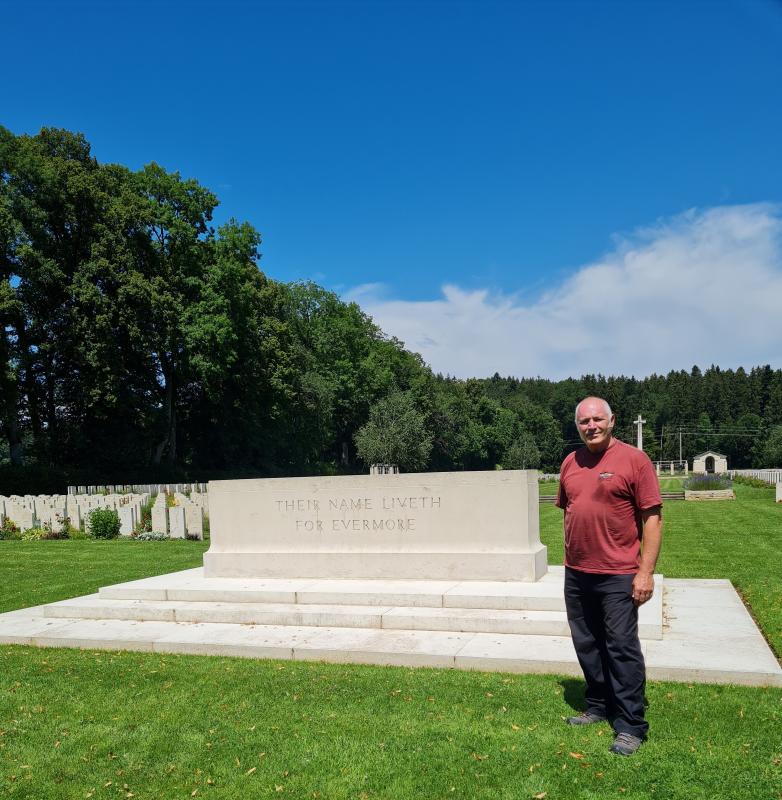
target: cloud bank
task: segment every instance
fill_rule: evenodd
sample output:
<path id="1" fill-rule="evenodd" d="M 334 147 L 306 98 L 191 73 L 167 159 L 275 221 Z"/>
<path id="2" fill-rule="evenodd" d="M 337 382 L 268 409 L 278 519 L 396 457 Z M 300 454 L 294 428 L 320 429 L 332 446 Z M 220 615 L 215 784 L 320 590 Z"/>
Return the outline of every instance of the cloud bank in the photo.
<path id="1" fill-rule="evenodd" d="M 642 376 L 715 363 L 724 368 L 768 363 L 775 367 L 782 366 L 782 209 L 766 203 L 691 211 L 615 239 L 613 249 L 597 261 L 586 265 L 536 300 L 525 304 L 520 297 L 444 285 L 441 298 L 433 301 L 405 301 L 388 298 L 383 284 L 368 284 L 351 290 L 345 299 L 356 300 L 385 332 L 404 341 L 407 348 L 419 352 L 435 371 L 461 377 L 483 377 L 495 374 L 556 379 L 590 373 Z"/>

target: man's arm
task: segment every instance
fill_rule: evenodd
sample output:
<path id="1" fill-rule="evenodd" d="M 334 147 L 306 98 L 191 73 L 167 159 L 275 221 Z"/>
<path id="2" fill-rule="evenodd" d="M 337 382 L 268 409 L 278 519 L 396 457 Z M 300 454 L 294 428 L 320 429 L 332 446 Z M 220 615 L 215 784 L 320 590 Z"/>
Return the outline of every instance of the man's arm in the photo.
<path id="1" fill-rule="evenodd" d="M 653 575 L 661 545 L 662 535 L 662 524 L 661 508 L 660 506 L 641 511 L 643 529 L 641 563 L 632 585 L 632 597 L 636 604 L 640 606 L 651 598 L 654 590 Z"/>

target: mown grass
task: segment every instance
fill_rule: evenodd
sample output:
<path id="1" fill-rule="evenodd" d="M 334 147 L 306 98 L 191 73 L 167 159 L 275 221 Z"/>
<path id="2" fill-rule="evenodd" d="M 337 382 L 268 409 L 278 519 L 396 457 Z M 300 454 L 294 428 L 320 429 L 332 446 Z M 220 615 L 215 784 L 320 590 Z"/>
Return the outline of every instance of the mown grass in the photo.
<path id="1" fill-rule="evenodd" d="M 583 706 L 582 682 L 571 678 L 317 664 L 0 646 L 0 798 L 282 798 L 547 798 L 697 798 L 777 800 L 782 797 L 782 690 L 651 682 L 648 687 L 650 738 L 633 759 L 620 759 L 607 753 L 611 737 L 608 727 L 567 728 L 560 718 Z M 773 504 L 773 491 L 737 486 L 737 501 L 706 503 L 669 502 L 665 508 L 665 541 L 659 570 L 672 577 L 730 577 L 745 595 L 777 652 L 782 648 L 782 507 Z M 0 542 L 0 608 L 19 607 L 92 591 L 100 585 L 200 564 L 203 542 Z M 549 547 L 549 563 L 562 562 L 561 511 L 548 504 L 541 506 L 541 537 Z"/>
<path id="2" fill-rule="evenodd" d="M 143 542 L 121 539 L 109 540 L 0 541 L 0 612 L 47 603 L 80 595 L 96 592 L 101 586 L 201 566 L 203 553 L 208 547 L 208 542 L 184 540 L 176 540 Z"/>
<path id="3" fill-rule="evenodd" d="M 405 800 L 415 798 L 596 798 L 776 798 L 782 790 L 780 691 L 657 683 L 648 686 L 651 738 L 632 760 L 609 755 L 611 736 L 606 724 L 583 729 L 565 727 L 561 718 L 582 706 L 581 681 L 557 677 L 278 662 L 6 647 L 0 650 L 0 793 L 8 798 L 340 798 Z"/>

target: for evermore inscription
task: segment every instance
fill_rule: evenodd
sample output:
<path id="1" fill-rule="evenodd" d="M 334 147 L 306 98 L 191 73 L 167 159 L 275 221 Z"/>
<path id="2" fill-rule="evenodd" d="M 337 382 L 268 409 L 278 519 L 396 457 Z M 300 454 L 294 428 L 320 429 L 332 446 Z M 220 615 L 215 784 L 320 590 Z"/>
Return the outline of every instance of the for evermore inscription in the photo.
<path id="1" fill-rule="evenodd" d="M 438 496 L 419 495 L 414 496 L 382 495 L 378 497 L 345 497 L 274 499 L 275 510 L 297 533 L 342 533 L 349 532 L 362 533 L 385 532 L 415 532 L 417 525 L 417 511 L 440 511 L 442 499 Z"/>

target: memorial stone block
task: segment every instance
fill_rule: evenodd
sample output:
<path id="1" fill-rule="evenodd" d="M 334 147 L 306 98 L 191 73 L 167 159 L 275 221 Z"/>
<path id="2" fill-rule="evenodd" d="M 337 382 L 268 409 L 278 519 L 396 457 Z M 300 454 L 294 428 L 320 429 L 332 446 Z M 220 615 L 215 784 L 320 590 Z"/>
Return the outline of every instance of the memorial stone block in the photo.
<path id="1" fill-rule="evenodd" d="M 214 481 L 209 484 L 211 545 L 204 557 L 204 576 L 490 580 L 536 581 L 547 571 L 546 550 L 539 538 L 537 471 L 487 471 L 483 472 L 435 473 Z"/>

